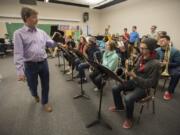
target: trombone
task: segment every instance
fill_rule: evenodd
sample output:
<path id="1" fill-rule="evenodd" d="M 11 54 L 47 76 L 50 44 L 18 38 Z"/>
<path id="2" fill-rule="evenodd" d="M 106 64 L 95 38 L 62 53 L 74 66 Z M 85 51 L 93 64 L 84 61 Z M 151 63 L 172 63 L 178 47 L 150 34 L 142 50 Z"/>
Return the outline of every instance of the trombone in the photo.
<path id="1" fill-rule="evenodd" d="M 168 67 L 170 59 L 171 45 L 167 45 L 165 51 L 164 57 L 163 61 L 167 61 L 167 63 L 166 63 L 164 71 L 161 73 L 161 76 L 167 77 L 170 76 L 168 69 Z"/>

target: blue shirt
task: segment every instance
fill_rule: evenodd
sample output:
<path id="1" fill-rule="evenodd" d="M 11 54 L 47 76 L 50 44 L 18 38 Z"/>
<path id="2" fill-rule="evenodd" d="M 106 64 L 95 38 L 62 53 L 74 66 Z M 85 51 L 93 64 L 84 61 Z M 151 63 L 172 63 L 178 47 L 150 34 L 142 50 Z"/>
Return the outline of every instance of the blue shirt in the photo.
<path id="1" fill-rule="evenodd" d="M 169 61 L 169 66 L 168 64 L 170 74 L 175 74 L 180 73 L 180 51 L 173 47 L 171 47 L 171 49 Z M 164 50 L 160 47 L 156 49 L 157 55 L 157 59 L 160 59 L 158 60 L 163 61 L 164 57 L 165 50 Z"/>
<path id="2" fill-rule="evenodd" d="M 133 43 L 137 41 L 139 41 L 139 34 L 136 32 L 132 32 L 131 31 L 129 40 L 132 44 Z"/>

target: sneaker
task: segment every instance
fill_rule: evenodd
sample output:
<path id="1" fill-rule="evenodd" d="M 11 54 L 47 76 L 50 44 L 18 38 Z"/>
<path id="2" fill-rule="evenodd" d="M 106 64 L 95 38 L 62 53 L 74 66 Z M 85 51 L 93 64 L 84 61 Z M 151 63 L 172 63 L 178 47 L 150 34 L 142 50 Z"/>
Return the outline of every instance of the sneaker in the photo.
<path id="1" fill-rule="evenodd" d="M 86 78 L 82 78 L 82 83 L 87 83 L 87 79 Z M 81 77 L 78 82 L 80 85 L 81 83 Z"/>
<path id="2" fill-rule="evenodd" d="M 68 71 L 71 69 L 69 65 L 65 70 Z"/>
<path id="3" fill-rule="evenodd" d="M 115 106 L 112 106 L 107 109 L 112 112 L 117 112 L 124 111 L 125 110 L 123 106 L 117 109 Z"/>
<path id="4" fill-rule="evenodd" d="M 93 72 L 93 71 L 90 67 L 89 70 L 90 73 Z"/>
<path id="5" fill-rule="evenodd" d="M 69 75 L 72 74 L 72 70 L 70 70 L 70 71 L 65 74 Z"/>
<path id="6" fill-rule="evenodd" d="M 80 76 L 78 72 L 73 78 L 80 78 Z"/>
<path id="7" fill-rule="evenodd" d="M 163 99 L 168 101 L 169 100 L 173 99 L 172 98 L 172 94 L 167 91 L 164 93 Z"/>
<path id="8" fill-rule="evenodd" d="M 94 87 L 94 91 L 97 92 L 100 90 L 96 87 L 95 89 Z"/>
<path id="9" fill-rule="evenodd" d="M 132 120 L 126 119 L 123 123 L 122 127 L 125 129 L 129 129 L 132 128 L 133 123 Z"/>

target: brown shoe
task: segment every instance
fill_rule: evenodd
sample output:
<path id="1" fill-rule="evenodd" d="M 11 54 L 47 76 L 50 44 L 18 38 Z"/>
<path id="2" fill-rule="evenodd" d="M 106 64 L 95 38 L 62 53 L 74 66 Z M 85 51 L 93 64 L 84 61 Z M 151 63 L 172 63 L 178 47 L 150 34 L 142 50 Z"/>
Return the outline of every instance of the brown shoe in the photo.
<path id="1" fill-rule="evenodd" d="M 37 104 L 38 102 L 39 104 L 40 99 L 39 96 L 34 96 L 34 98 Z"/>
<path id="2" fill-rule="evenodd" d="M 43 106 L 45 111 L 48 112 L 52 112 L 52 107 L 48 104 L 46 104 Z"/>

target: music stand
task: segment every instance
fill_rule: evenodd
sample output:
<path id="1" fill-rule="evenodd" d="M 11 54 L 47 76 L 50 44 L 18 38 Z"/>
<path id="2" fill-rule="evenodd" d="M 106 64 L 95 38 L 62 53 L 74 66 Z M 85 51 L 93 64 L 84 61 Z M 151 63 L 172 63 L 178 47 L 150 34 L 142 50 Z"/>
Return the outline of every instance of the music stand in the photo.
<path id="1" fill-rule="evenodd" d="M 59 49 L 57 50 L 58 54 L 58 64 L 55 65 L 59 67 L 61 66 L 62 66 L 62 65 L 60 61 L 60 51 L 62 50 Z"/>
<path id="2" fill-rule="evenodd" d="M 54 40 L 58 45 L 62 45 L 63 44 L 62 39 L 63 38 L 61 33 L 59 32 L 54 32 L 53 37 L 52 35 L 52 40 Z M 61 67 L 59 66 L 61 66 L 60 61 L 60 57 L 59 52 L 60 54 L 60 49 L 57 50 L 58 54 L 58 62 L 57 66 Z"/>
<path id="3" fill-rule="evenodd" d="M 66 73 L 65 68 L 65 59 L 64 55 L 66 55 L 66 59 L 67 57 L 68 61 L 72 61 L 73 58 L 70 52 L 68 52 L 70 51 L 62 47 L 60 47 L 61 52 L 62 50 L 63 56 L 63 60 L 64 70 L 61 72 L 64 72 L 64 75 Z M 72 81 L 73 79 L 73 71 L 72 74 L 72 79 L 66 81 Z M 72 68 L 73 70 L 73 67 Z"/>
<path id="4" fill-rule="evenodd" d="M 61 47 L 60 48 L 61 52 L 62 50 L 63 56 L 63 70 L 60 72 L 63 72 L 65 74 L 66 73 L 65 68 L 65 61 L 64 54 L 68 54 L 68 53 L 65 48 Z"/>
<path id="5" fill-rule="evenodd" d="M 72 64 L 74 61 L 73 55 L 69 50 L 65 49 L 62 47 L 60 47 L 64 54 L 65 53 L 69 62 L 70 60 Z M 62 42 L 62 37 L 61 33 L 57 32 L 54 32 L 53 37 L 52 35 L 52 40 L 53 40 L 58 43 L 62 44 L 64 44 L 60 42 Z M 66 81 L 73 81 L 73 63 L 72 65 L 72 78 Z M 63 55 L 64 69 L 64 75 L 65 73 L 65 60 Z M 59 58 L 58 60 L 60 60 Z"/>
<path id="6" fill-rule="evenodd" d="M 89 96 L 84 92 L 83 87 L 82 80 L 82 76 L 80 76 L 80 81 L 81 89 L 81 93 L 79 95 L 75 96 L 74 95 L 74 99 L 77 99 L 83 97 L 86 99 L 89 99 Z M 79 59 L 82 59 L 80 60 L 86 61 L 87 59 L 79 50 L 73 49 L 73 51 Z"/>
<path id="7" fill-rule="evenodd" d="M 80 60 L 85 61 L 89 60 L 88 59 L 87 57 L 86 59 L 86 56 L 82 54 L 79 50 L 75 49 L 72 49 L 72 50 Z"/>
<path id="8" fill-rule="evenodd" d="M 69 61 L 71 61 L 72 66 L 71 64 L 72 70 L 71 68 L 72 72 L 72 78 L 66 81 L 73 81 L 73 79 L 74 67 L 74 65 L 75 67 L 74 62 L 77 56 L 78 55 L 74 54 L 74 50 L 73 52 L 71 48 L 70 50 L 68 50 L 69 55 L 68 57 Z"/>
<path id="9" fill-rule="evenodd" d="M 62 43 L 58 43 L 57 55 L 58 57 L 58 64 L 55 65 L 59 67 L 63 65 L 62 63 L 61 65 L 60 56 L 61 56 L 60 53 L 62 52 L 61 47 L 61 45 L 64 45 Z"/>
<path id="10" fill-rule="evenodd" d="M 54 40 L 56 42 L 61 42 L 62 35 L 58 32 L 54 32 L 53 37 L 52 35 L 52 40 Z"/>
<path id="11" fill-rule="evenodd" d="M 95 125 L 100 124 L 101 124 L 107 128 L 107 129 L 112 130 L 112 127 L 106 122 L 102 119 L 101 114 L 101 110 L 102 100 L 103 90 L 105 83 L 106 79 L 102 76 L 102 80 L 100 90 L 100 94 L 99 107 L 97 119 L 92 122 L 85 127 L 88 128 L 89 128 Z M 110 70 L 104 66 L 101 65 L 97 63 L 92 61 L 88 61 L 94 68 L 99 70 L 102 75 L 104 74 L 113 79 L 121 83 L 125 82 L 121 79 Z"/>

